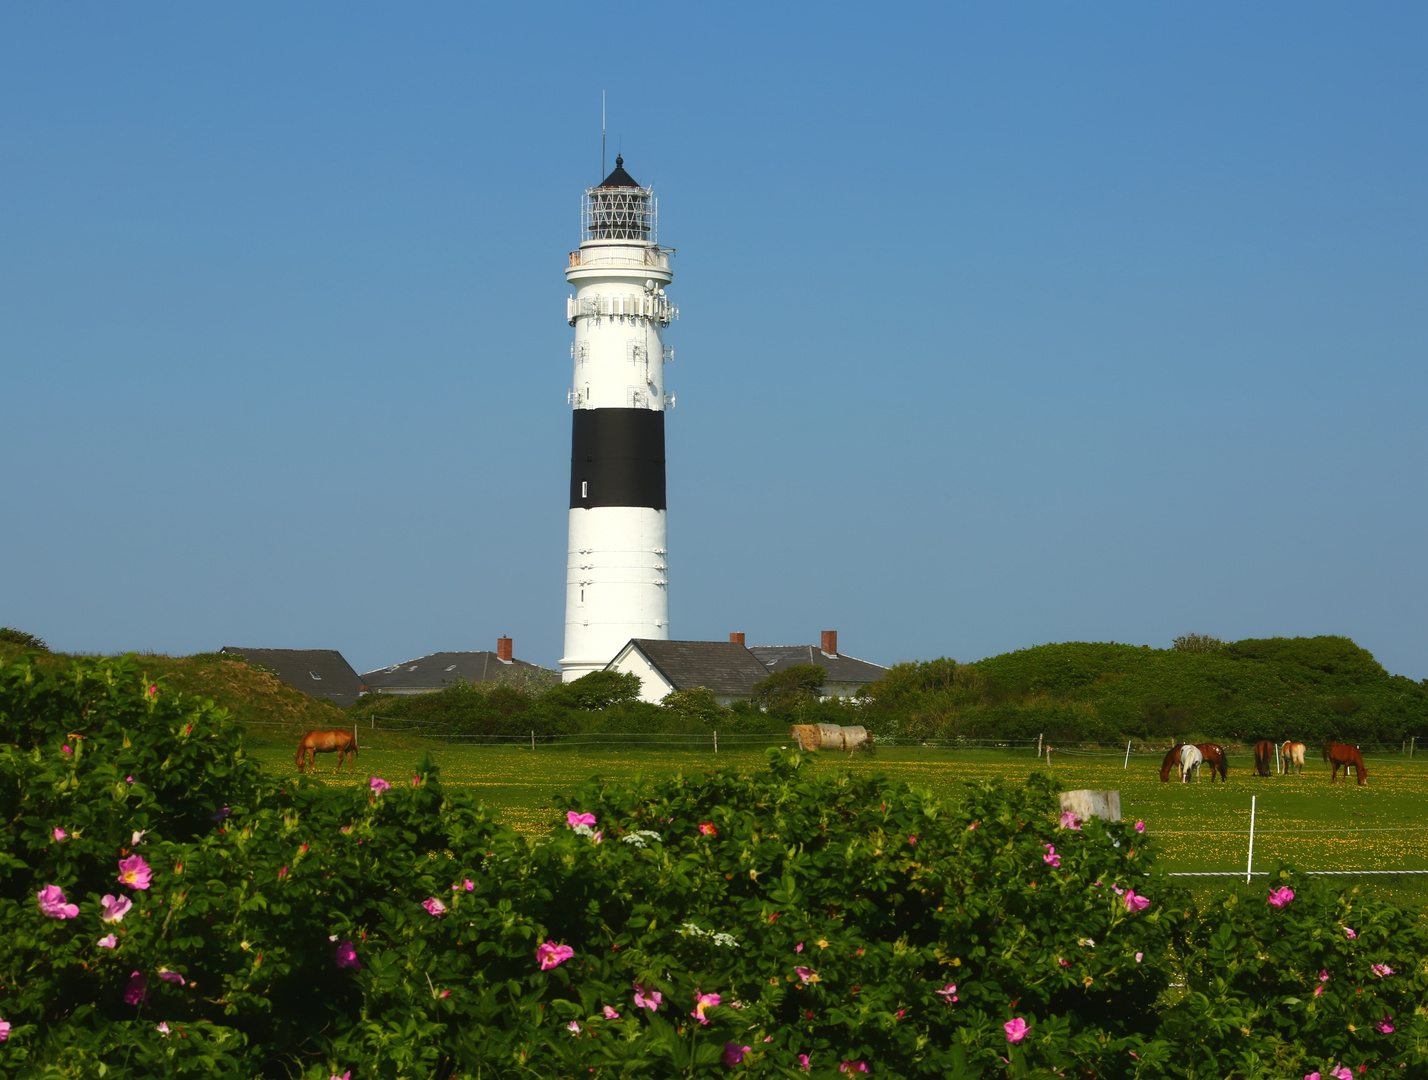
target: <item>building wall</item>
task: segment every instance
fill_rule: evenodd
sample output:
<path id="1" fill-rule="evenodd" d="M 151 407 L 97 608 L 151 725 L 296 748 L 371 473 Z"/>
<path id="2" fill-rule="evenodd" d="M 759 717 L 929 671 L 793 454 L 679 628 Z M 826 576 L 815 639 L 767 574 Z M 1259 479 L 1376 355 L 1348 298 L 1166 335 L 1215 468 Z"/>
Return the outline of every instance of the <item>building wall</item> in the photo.
<path id="1" fill-rule="evenodd" d="M 637 675 L 641 680 L 640 700 L 657 704 L 674 689 L 653 666 L 641 652 L 632 648 L 622 653 L 610 666 L 610 670 Z"/>

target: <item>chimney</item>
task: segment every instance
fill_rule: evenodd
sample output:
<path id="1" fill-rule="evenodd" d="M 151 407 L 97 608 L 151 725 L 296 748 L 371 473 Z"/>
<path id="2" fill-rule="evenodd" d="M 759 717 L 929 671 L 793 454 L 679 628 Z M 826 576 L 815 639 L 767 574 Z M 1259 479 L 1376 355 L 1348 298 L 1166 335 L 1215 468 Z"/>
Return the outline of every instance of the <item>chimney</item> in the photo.
<path id="1" fill-rule="evenodd" d="M 511 637 L 500 637 L 497 641 L 497 655 L 499 660 L 508 663 L 512 662 L 513 644 Z"/>
<path id="2" fill-rule="evenodd" d="M 729 641 L 734 644 L 745 645 L 745 634 L 742 632 L 731 632 L 729 635 Z"/>
<path id="3" fill-rule="evenodd" d="M 824 630 L 821 634 L 821 651 L 828 656 L 837 656 L 837 630 Z"/>

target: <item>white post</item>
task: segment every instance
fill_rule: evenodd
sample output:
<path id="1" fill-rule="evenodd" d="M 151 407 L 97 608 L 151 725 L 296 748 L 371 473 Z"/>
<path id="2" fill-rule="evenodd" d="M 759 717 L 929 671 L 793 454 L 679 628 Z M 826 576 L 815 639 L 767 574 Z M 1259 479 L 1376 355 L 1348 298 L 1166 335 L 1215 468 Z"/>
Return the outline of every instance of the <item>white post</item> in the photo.
<path id="1" fill-rule="evenodd" d="M 534 750 L 535 748 L 534 732 L 533 729 L 530 733 L 531 749 Z"/>
<path id="2" fill-rule="evenodd" d="M 717 730 L 713 731 L 713 746 L 714 752 L 717 756 L 718 751 Z"/>
<path id="3" fill-rule="evenodd" d="M 1412 737 L 1410 740 L 1409 755 L 1411 759 L 1414 755 L 1416 743 L 1416 737 Z"/>
<path id="4" fill-rule="evenodd" d="M 1252 870 L 1257 796 L 1252 796 L 1251 816 L 1246 877 L 1246 884 L 1250 883 L 1252 874 Z"/>
<path id="5" fill-rule="evenodd" d="M 1282 774 L 1284 770 L 1283 766 L 1283 762 L 1280 751 L 1280 744 L 1275 741 L 1274 748 L 1276 762 L 1277 774 Z"/>
<path id="6" fill-rule="evenodd" d="M 1131 740 L 1128 740 L 1127 745 L 1125 759 L 1123 766 L 1123 771 L 1128 769 L 1128 761 L 1131 745 Z"/>
<path id="7" fill-rule="evenodd" d="M 1043 751 L 1042 747 L 1043 741 L 1043 737 L 1044 733 L 1039 733 L 1038 738 L 1038 758 L 1042 757 Z"/>

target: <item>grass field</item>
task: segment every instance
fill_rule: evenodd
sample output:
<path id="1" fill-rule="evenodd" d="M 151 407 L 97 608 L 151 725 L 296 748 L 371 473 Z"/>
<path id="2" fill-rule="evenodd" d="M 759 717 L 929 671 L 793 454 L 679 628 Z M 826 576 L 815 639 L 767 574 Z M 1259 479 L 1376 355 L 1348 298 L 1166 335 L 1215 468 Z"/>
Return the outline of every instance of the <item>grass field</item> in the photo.
<path id="1" fill-rule="evenodd" d="M 1369 786 L 1329 785 L 1327 771 L 1316 759 L 1301 776 L 1253 777 L 1249 753 L 1231 757 L 1230 782 L 1159 783 L 1159 758 L 1133 756 L 1126 770 L 1119 756 L 1085 757 L 1054 756 L 1050 772 L 1068 788 L 1119 789 L 1126 820 L 1144 820 L 1165 855 L 1169 869 L 1179 871 L 1244 871 L 1246 863 L 1251 796 L 1257 796 L 1255 868 L 1264 871 L 1281 858 L 1311 870 L 1428 870 L 1428 757 L 1367 759 Z M 362 753 L 357 777 L 332 777 L 330 757 L 318 773 L 327 783 L 363 783 L 372 774 L 394 779 L 408 775 L 428 748 L 441 768 L 443 783 L 470 786 L 513 827 L 532 832 L 553 820 L 552 795 L 570 791 L 590 775 L 618 780 L 698 772 L 716 766 L 763 767 L 763 751 L 692 752 L 660 748 L 598 749 L 427 745 L 378 732 Z M 877 756 L 813 755 L 815 768 L 877 771 L 956 800 L 966 781 L 997 777 L 1022 781 L 1040 764 L 1029 753 L 901 748 L 879 750 Z M 1345 883 L 1369 881 L 1372 890 L 1418 906 L 1428 903 L 1428 878 L 1344 878 Z M 264 765 L 280 775 L 294 775 L 291 747 L 271 745 L 252 748 Z"/>

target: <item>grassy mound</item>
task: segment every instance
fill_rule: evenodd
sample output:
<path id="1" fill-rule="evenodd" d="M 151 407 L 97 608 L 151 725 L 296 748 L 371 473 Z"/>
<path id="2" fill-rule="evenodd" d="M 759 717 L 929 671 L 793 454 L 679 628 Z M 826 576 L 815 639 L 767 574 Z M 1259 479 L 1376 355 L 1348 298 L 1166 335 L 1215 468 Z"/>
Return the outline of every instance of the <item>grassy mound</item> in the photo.
<path id="1" fill-rule="evenodd" d="M 1200 651 L 1166 650 L 1110 643 L 1061 643 L 1020 650 L 966 665 L 947 660 L 898 665 L 872 689 L 869 724 L 885 731 L 928 736 L 986 736 L 1100 740 L 1202 736 L 1232 740 L 1296 738 L 1311 742 L 1333 739 L 1350 742 L 1395 744 L 1411 736 L 1428 737 L 1428 686 L 1385 671 L 1370 653 L 1344 637 L 1250 639 Z"/>
<path id="2" fill-rule="evenodd" d="M 231 656 L 215 653 L 204 653 L 181 657 L 147 653 L 134 657 L 147 677 L 183 694 L 210 700 L 249 727 L 249 742 L 288 741 L 294 732 L 316 728 L 329 729 L 351 723 L 340 708 L 328 700 L 315 698 L 285 684 L 273 674 Z M 64 670 L 76 659 L 66 654 L 46 653 L 39 655 L 29 652 L 40 670 Z M 18 659 L 27 653 L 26 647 L 0 641 L 0 661 Z"/>

